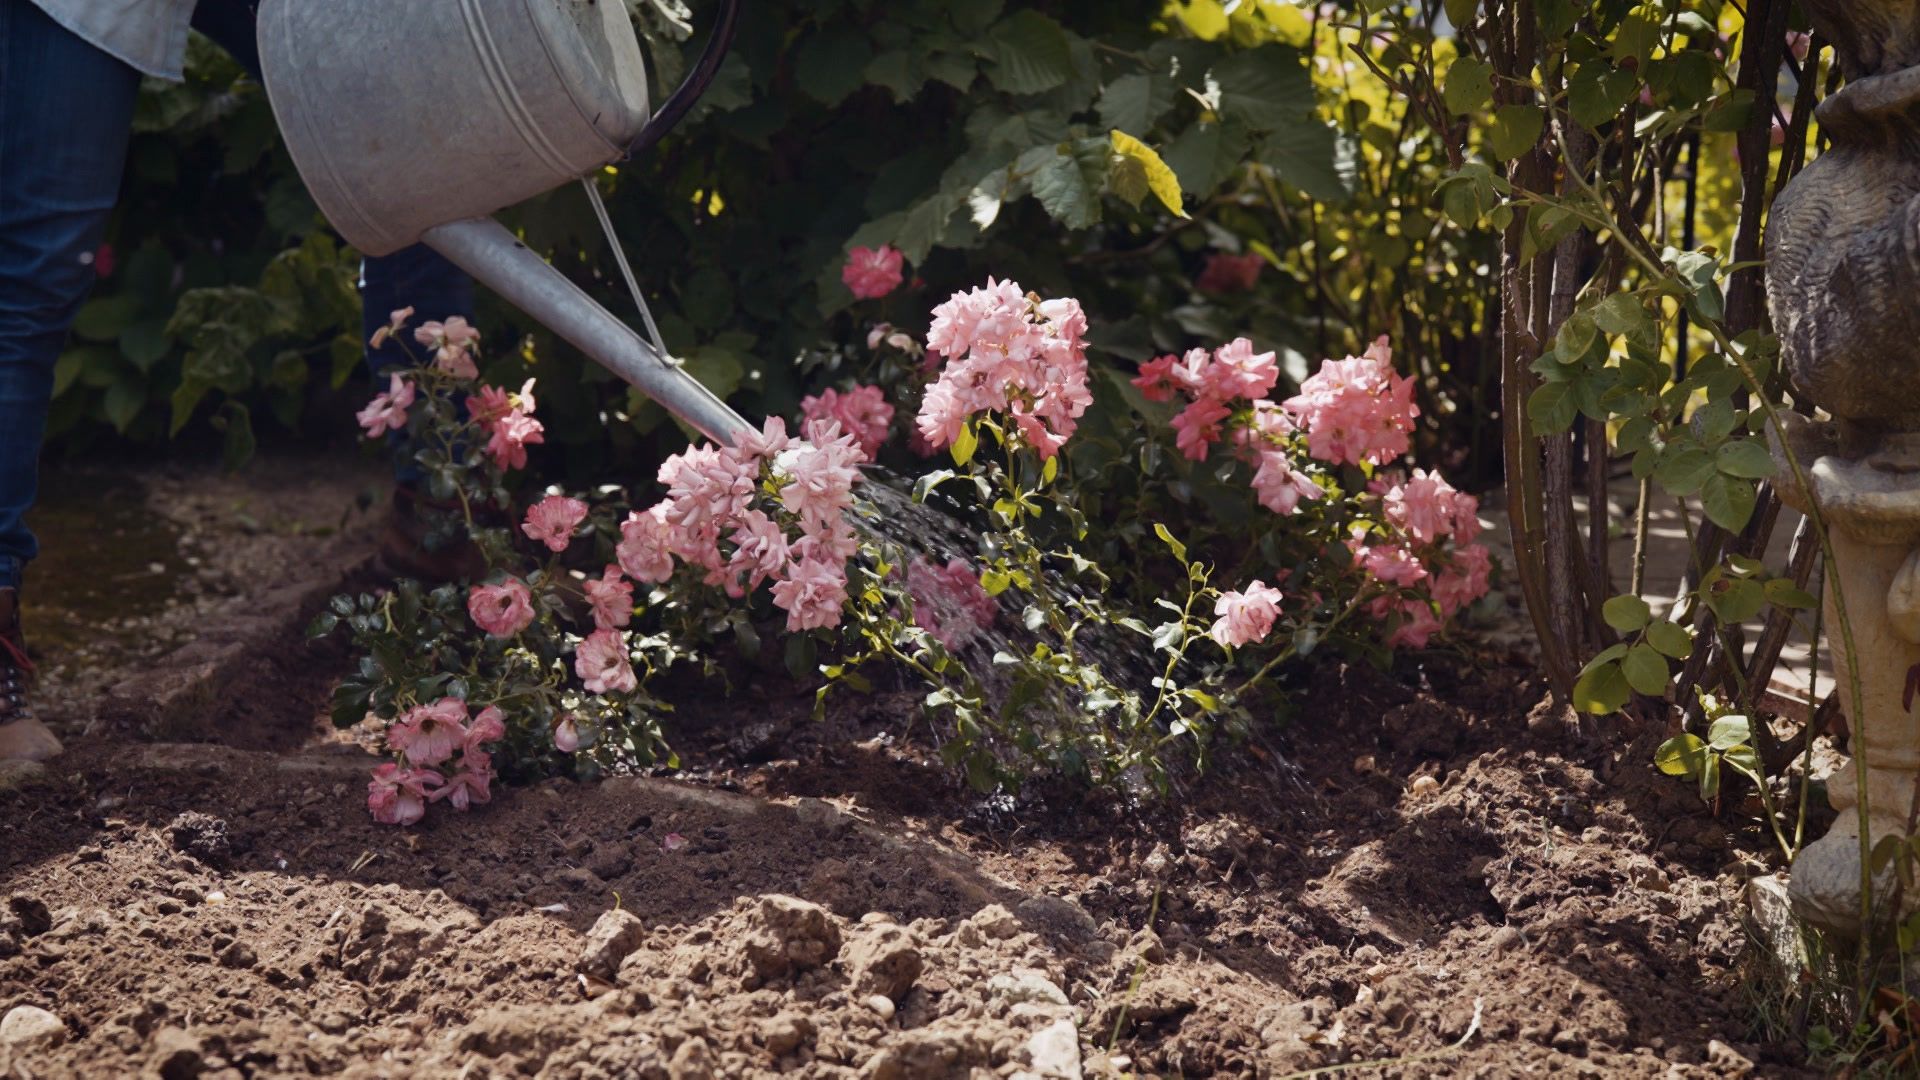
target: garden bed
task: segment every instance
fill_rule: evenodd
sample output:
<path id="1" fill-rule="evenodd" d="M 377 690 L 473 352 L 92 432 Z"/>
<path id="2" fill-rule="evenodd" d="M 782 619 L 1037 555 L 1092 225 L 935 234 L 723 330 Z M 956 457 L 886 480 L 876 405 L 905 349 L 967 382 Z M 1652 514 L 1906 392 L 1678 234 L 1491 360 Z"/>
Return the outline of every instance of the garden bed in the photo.
<path id="1" fill-rule="evenodd" d="M 402 831 L 370 822 L 362 795 L 369 758 L 328 729 L 321 712 L 343 653 L 304 645 L 292 610 L 273 628 L 250 626 L 247 647 L 189 709 L 173 705 L 158 736 L 124 698 L 51 769 L 0 795 L 0 874 L 11 912 L 0 948 L 0 1004 L 50 1009 L 65 1027 L 61 1046 L 14 1046 L 12 1067 L 27 1075 L 660 1075 L 986 1075 L 1080 1059 L 1088 1074 L 1279 1075 L 1332 1063 L 1440 1052 L 1469 1035 L 1458 1050 L 1390 1069 L 1393 1075 L 1792 1075 L 1794 1060 L 1756 1043 L 1740 977 L 1739 886 L 1764 849 L 1758 833 L 1707 817 L 1683 785 L 1650 775 L 1650 746 L 1587 731 L 1542 707 L 1539 679 L 1499 657 L 1434 654 L 1394 676 L 1324 664 L 1297 691 L 1301 717 L 1245 749 L 1232 749 L 1170 806 L 1130 809 L 1056 788 L 996 802 L 967 793 L 930 752 L 909 694 L 841 695 L 825 723 L 809 721 L 810 692 L 769 686 L 706 702 L 682 697 L 670 733 L 686 764 L 681 775 L 498 789 L 493 804 Z M 614 908 L 637 917 L 639 929 L 590 959 L 586 934 Z M 255 610 L 239 603 L 206 614 L 202 637 Z"/>

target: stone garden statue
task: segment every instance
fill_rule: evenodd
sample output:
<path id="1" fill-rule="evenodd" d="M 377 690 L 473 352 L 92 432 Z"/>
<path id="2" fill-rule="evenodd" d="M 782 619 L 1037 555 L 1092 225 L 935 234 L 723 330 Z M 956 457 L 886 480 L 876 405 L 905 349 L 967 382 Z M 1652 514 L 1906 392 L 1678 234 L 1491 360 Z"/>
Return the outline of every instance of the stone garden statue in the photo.
<path id="1" fill-rule="evenodd" d="M 1818 503 L 1829 528 L 1835 556 L 1828 581 L 1841 587 L 1853 628 L 1853 650 L 1846 649 L 1828 586 L 1826 623 L 1845 709 L 1855 733 L 1854 758 L 1828 781 L 1829 799 L 1840 815 L 1829 834 L 1805 848 L 1792 867 L 1791 898 L 1809 923 L 1848 937 L 1860 933 L 1861 864 L 1856 770 L 1865 770 L 1870 838 L 1906 834 L 1920 801 L 1920 715 L 1914 711 L 1920 686 L 1920 0 L 1802 0 L 1817 30 L 1833 44 L 1847 84 L 1822 102 L 1815 116 L 1832 145 L 1780 192 L 1772 214 L 1768 244 L 1768 298 L 1788 371 L 1797 389 L 1825 411 L 1827 420 L 1792 418 L 1788 439 L 1812 489 L 1801 492 L 1782 466 L 1783 499 L 1805 511 L 1808 497 Z M 1878 877 L 1873 893 L 1880 917 L 1893 896 L 1891 870 Z M 1860 715 L 1855 715 L 1847 689 L 1854 670 L 1862 682 Z M 1920 895 L 1908 894 L 1903 914 L 1920 908 Z"/>

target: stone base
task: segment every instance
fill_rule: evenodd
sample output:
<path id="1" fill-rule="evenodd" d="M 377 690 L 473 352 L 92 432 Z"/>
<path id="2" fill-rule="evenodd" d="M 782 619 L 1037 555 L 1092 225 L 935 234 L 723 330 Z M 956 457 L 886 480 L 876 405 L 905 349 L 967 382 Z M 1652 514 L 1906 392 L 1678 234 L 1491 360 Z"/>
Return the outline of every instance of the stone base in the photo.
<path id="1" fill-rule="evenodd" d="M 1744 896 L 1754 941 L 1783 983 L 1789 985 L 1797 982 L 1809 963 L 1805 931 L 1789 894 L 1790 888 L 1783 874 L 1752 878 L 1746 885 Z"/>

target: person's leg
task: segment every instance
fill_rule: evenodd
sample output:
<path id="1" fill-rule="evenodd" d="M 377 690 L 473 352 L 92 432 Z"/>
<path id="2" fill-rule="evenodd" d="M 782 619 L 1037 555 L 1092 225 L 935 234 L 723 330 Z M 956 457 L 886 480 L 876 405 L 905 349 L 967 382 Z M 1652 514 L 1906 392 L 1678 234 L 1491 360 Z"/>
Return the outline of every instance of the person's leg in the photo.
<path id="1" fill-rule="evenodd" d="M 18 630 L 18 591 L 25 566 L 38 552 L 23 519 L 37 494 L 38 461 L 52 389 L 52 372 L 70 324 L 96 278 L 93 259 L 118 192 L 140 76 L 132 69 L 57 25 L 28 0 L 0 0 L 0 758 L 44 752 L 51 737 L 25 714 L 24 683 L 28 670 Z"/>

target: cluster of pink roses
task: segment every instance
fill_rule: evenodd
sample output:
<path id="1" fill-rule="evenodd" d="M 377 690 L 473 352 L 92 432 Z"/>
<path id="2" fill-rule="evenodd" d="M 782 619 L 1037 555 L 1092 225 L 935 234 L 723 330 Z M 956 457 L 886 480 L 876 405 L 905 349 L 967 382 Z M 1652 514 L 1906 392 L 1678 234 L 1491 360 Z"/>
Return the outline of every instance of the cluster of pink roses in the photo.
<path id="1" fill-rule="evenodd" d="M 528 379 L 517 393 L 484 384 L 464 399 L 469 416 L 487 438 L 485 451 L 501 470 L 524 468 L 527 462 L 526 446 L 544 443 L 543 425 L 535 418 L 534 380 Z M 429 321 L 414 330 L 414 340 L 431 351 L 433 368 L 461 384 L 479 379 L 474 353 L 482 335 L 463 318 L 456 316 L 443 321 Z M 417 396 L 415 381 L 393 372 L 387 390 L 377 394 L 356 416 L 369 438 L 404 429 Z M 369 341 L 375 349 L 399 334 L 414 313 L 412 306 L 391 312 L 389 323 L 377 330 Z"/>
<path id="2" fill-rule="evenodd" d="M 651 508 L 632 513 L 622 525 L 617 555 L 621 569 L 640 582 L 660 583 L 672 576 L 677 559 L 705 571 L 705 584 L 724 587 L 730 596 L 741 598 L 771 580 L 773 603 L 786 612 L 789 632 L 838 625 L 846 597 L 845 562 L 857 552 L 858 541 L 846 516 L 865 456 L 858 442 L 833 420 L 808 422 L 804 439 L 789 438 L 784 419 L 768 418 L 763 429 L 732 447 L 698 446 L 665 461 L 657 478 L 669 489 L 665 500 Z"/>
<path id="3" fill-rule="evenodd" d="M 917 419 L 918 431 L 935 450 L 955 443 L 970 416 L 994 411 L 1010 417 L 1021 437 L 1044 459 L 1050 459 L 1073 433 L 1093 397 L 1088 389 L 1085 335 L 1088 323 L 1077 299 L 1044 300 L 1023 292 L 1017 282 L 988 280 L 988 285 L 957 294 L 934 309 L 926 344 L 929 354 L 945 358 L 937 380 L 927 388 Z"/>
<path id="4" fill-rule="evenodd" d="M 1277 403 L 1267 397 L 1279 380 L 1273 353 L 1256 353 L 1244 337 L 1211 352 L 1197 348 L 1180 357 L 1163 356 L 1143 364 L 1134 383 L 1149 400 L 1169 401 L 1178 393 L 1190 402 L 1173 421 L 1178 449 L 1191 460 L 1206 461 L 1215 445 L 1230 439 L 1236 453 L 1256 467 L 1251 485 L 1262 505 L 1283 516 L 1297 512 L 1301 501 L 1321 498 L 1327 492 L 1296 456 L 1303 440 L 1306 456 L 1329 465 L 1386 466 L 1407 453 L 1417 410 L 1412 379 L 1394 373 L 1388 339 L 1382 335 L 1361 356 L 1325 361 L 1294 396 Z M 1487 591 L 1491 559 L 1478 543 L 1477 499 L 1452 488 L 1437 473 L 1415 470 L 1410 478 L 1382 472 L 1368 489 L 1379 501 L 1381 521 L 1356 523 L 1347 547 L 1372 580 L 1392 590 L 1370 602 L 1372 617 L 1393 623 L 1388 645 L 1422 647 L 1453 615 Z M 1264 639 L 1270 633 L 1283 598 L 1279 589 L 1258 580 L 1218 598 L 1211 635 L 1224 646 L 1238 646 Z M 1404 592 L 1421 587 L 1432 600 Z"/>
<path id="5" fill-rule="evenodd" d="M 1414 469 L 1410 478 L 1391 472 L 1375 478 L 1368 490 L 1381 498 L 1382 513 L 1387 527 L 1384 538 L 1357 524 L 1348 545 L 1358 563 L 1376 580 L 1401 589 L 1422 588 L 1431 600 L 1402 593 L 1379 596 L 1369 605 L 1369 613 L 1379 621 L 1399 620 L 1387 637 L 1389 647 L 1422 647 L 1459 611 L 1481 597 L 1488 591 L 1492 560 L 1488 548 L 1476 542 L 1480 529 L 1477 497 L 1456 490 L 1435 472 Z"/>
<path id="6" fill-rule="evenodd" d="M 447 697 L 430 704 L 422 704 L 409 709 L 390 725 L 386 736 L 389 746 L 403 757 L 401 762 L 390 762 L 375 768 L 369 786 L 368 807 L 376 822 L 409 826 L 422 818 L 427 802 L 445 800 L 461 811 L 490 800 L 490 785 L 494 775 L 490 754 L 482 745 L 502 739 L 506 734 L 501 710 L 490 705 L 469 720 L 468 704 L 460 698 Z M 457 766 L 450 773 L 437 768 L 457 755 Z"/>
<path id="7" fill-rule="evenodd" d="M 875 461 L 880 447 L 886 440 L 895 411 L 878 385 L 858 385 L 843 393 L 829 387 L 818 395 L 803 397 L 801 404 L 803 418 L 808 423 L 837 422 L 842 430 L 852 435 L 857 441 L 866 461 Z"/>

